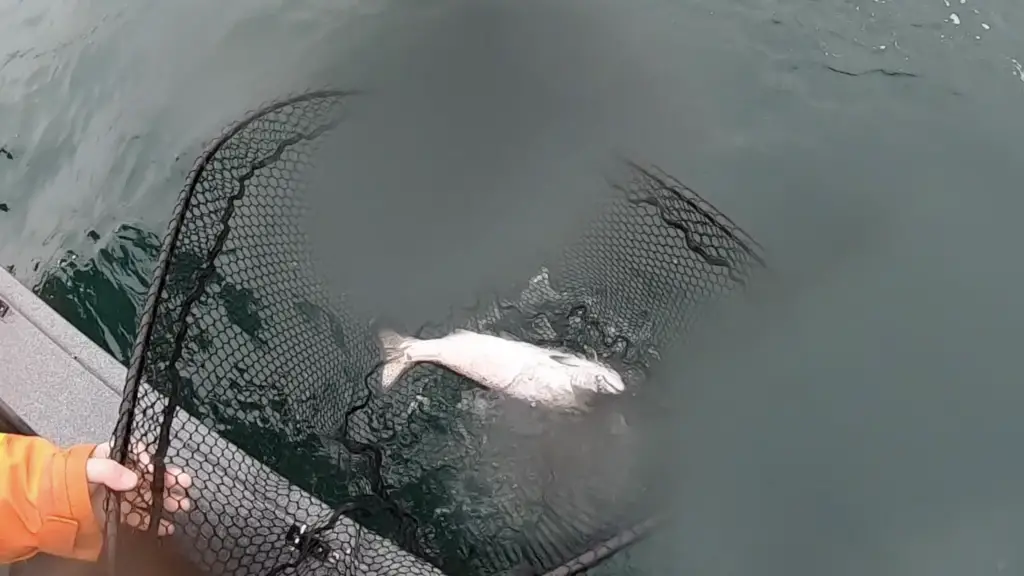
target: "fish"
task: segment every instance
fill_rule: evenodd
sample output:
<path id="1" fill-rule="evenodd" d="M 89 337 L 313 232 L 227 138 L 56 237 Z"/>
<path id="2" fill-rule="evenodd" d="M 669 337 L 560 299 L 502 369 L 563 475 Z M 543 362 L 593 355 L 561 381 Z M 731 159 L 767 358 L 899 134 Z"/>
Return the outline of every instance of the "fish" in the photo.
<path id="1" fill-rule="evenodd" d="M 616 395 L 625 391 L 625 384 L 619 373 L 602 363 L 560 350 L 551 349 L 515 340 L 459 329 L 441 338 L 423 339 L 402 335 L 390 329 L 383 329 L 378 332 L 382 353 L 381 386 L 384 391 L 392 389 L 405 373 L 418 363 L 427 363 L 437 365 L 470 379 L 487 388 L 531 404 L 565 411 L 586 412 L 596 395 Z"/>

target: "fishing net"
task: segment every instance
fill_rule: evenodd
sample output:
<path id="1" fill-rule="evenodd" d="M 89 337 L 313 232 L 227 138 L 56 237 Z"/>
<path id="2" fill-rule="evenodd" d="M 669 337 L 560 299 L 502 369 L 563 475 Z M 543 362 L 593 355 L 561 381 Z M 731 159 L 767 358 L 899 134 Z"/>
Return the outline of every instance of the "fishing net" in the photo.
<path id="1" fill-rule="evenodd" d="M 418 365 L 387 393 L 380 390 L 380 356 L 375 323 L 348 303 L 344 291 L 328 287 L 306 231 L 308 176 L 327 135 L 342 128 L 349 93 L 313 92 L 265 106 L 228 130 L 205 150 L 187 179 L 165 239 L 141 322 L 114 440 L 114 456 L 123 463 L 152 459 L 155 492 L 179 481 L 163 477 L 169 465 L 180 466 L 191 476 L 193 509 L 169 514 L 162 502 L 124 498 L 116 505 L 134 526 L 160 516 L 172 519 L 194 560 L 215 574 L 323 573 L 472 575 L 578 573 L 641 537 L 657 523 L 649 463 L 643 460 L 645 411 L 659 403 L 642 401 L 661 350 L 688 334 L 706 304 L 745 284 L 761 262 L 756 243 L 688 188 L 660 171 L 627 162 L 628 176 L 614 184 L 581 235 L 538 263 L 535 274 L 420 327 L 418 337 L 442 336 L 459 327 L 599 358 L 622 373 L 631 393 L 606 400 L 584 415 L 555 413 L 506 398 L 433 365 Z"/>

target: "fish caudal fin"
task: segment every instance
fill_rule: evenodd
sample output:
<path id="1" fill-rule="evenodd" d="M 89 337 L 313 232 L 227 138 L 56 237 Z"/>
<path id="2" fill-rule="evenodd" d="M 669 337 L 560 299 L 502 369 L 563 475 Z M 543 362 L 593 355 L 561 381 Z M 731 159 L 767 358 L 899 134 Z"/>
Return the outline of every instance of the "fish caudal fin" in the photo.
<path id="1" fill-rule="evenodd" d="M 379 336 L 383 354 L 384 364 L 381 371 L 381 386 L 386 391 L 395 384 L 415 363 L 406 352 L 408 346 L 416 339 L 403 336 L 391 330 L 380 330 Z"/>

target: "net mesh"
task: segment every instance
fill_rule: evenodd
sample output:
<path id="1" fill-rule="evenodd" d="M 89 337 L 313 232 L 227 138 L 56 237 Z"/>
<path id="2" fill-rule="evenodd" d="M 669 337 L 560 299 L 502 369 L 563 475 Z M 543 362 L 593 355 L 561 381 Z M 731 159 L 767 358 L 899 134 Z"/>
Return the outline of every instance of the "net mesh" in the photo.
<path id="1" fill-rule="evenodd" d="M 127 524 L 155 536 L 159 517 L 174 523 L 194 560 L 212 573 L 240 575 L 294 573 L 495 575 L 579 573 L 642 536 L 655 524 L 642 447 L 645 384 L 661 350 L 688 333 L 706 303 L 743 285 L 762 262 L 756 243 L 687 187 L 658 170 L 628 163 L 630 177 L 619 183 L 582 234 L 538 267 L 536 275 L 420 328 L 420 337 L 442 336 L 459 327 L 598 357 L 622 373 L 633 393 L 602 405 L 584 417 L 555 414 L 504 398 L 434 365 L 418 365 L 387 393 L 379 391 L 380 353 L 372 323 L 347 307 L 344 294 L 325 288 L 305 231 L 307 174 L 326 135 L 343 122 L 348 92 L 313 92 L 267 105 L 224 132 L 198 160 L 185 185 L 167 233 L 140 326 L 114 441 L 114 457 L 125 463 L 152 462 L 151 490 L 179 496 L 185 481 L 175 465 L 189 474 L 192 509 L 182 511 L 176 500 L 121 498 L 115 507 Z"/>

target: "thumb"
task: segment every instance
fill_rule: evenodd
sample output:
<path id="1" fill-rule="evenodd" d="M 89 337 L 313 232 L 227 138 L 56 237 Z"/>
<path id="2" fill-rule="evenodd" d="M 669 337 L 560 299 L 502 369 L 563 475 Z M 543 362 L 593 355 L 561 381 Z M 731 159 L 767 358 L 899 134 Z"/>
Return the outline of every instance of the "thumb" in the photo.
<path id="1" fill-rule="evenodd" d="M 138 483 L 138 478 L 136 474 L 112 460 L 96 458 L 92 458 L 87 461 L 86 470 L 87 478 L 90 483 L 103 485 L 112 490 L 120 492 L 130 490 L 136 487 Z"/>

